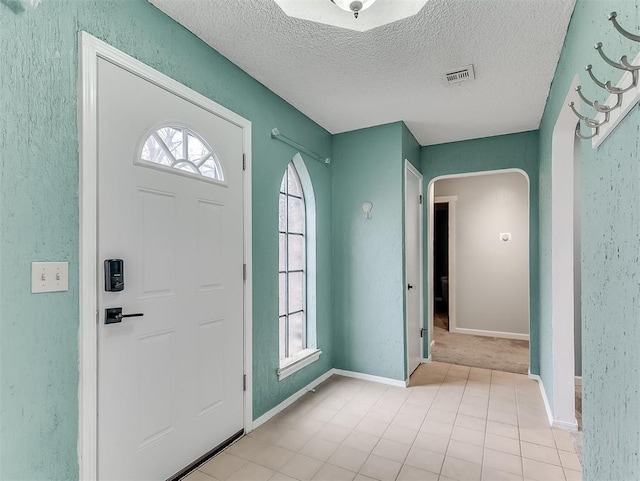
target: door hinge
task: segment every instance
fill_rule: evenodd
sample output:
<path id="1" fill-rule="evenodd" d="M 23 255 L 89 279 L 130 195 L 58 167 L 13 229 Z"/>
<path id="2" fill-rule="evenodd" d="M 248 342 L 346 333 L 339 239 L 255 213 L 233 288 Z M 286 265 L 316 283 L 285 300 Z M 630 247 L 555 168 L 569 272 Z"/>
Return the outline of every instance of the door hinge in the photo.
<path id="1" fill-rule="evenodd" d="M 426 337 L 424 336 L 426 329 L 422 328 L 421 328 L 420 331 L 420 337 L 422 338 Z"/>
<path id="2" fill-rule="evenodd" d="M 243 153 L 243 171 L 247 170 L 246 169 L 246 154 Z"/>
<path id="3" fill-rule="evenodd" d="M 246 263 L 244 264 L 243 265 L 243 280 L 245 280 L 246 282 L 247 276 L 247 267 Z"/>
<path id="4" fill-rule="evenodd" d="M 244 374 L 243 377 L 243 391 L 246 391 L 247 390 L 246 381 L 246 374 Z"/>
<path id="5" fill-rule="evenodd" d="M 422 204 L 423 200 L 423 196 L 421 195 L 419 195 L 419 204 Z"/>

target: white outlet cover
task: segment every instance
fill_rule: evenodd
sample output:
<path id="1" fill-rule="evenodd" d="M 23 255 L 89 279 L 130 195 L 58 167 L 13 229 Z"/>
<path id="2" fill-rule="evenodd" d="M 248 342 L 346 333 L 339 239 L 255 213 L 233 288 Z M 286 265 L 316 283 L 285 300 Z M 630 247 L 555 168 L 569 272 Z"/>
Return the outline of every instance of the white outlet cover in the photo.
<path id="1" fill-rule="evenodd" d="M 506 242 L 511 240 L 511 233 L 500 233 L 500 240 Z"/>
<path id="2" fill-rule="evenodd" d="M 68 291 L 68 262 L 32 262 L 31 267 L 31 293 L 59 292 Z"/>

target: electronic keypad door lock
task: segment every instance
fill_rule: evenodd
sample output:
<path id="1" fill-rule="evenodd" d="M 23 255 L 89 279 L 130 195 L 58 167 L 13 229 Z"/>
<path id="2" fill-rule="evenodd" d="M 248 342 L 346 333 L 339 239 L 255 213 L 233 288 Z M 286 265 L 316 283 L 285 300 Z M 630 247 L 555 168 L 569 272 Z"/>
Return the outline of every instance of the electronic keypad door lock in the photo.
<path id="1" fill-rule="evenodd" d="M 122 259 L 108 259 L 104 261 L 105 281 L 105 291 L 110 292 L 118 292 L 124 290 L 124 264 Z"/>
<path id="2" fill-rule="evenodd" d="M 136 317 L 140 317 L 144 315 L 143 313 L 126 314 L 122 314 L 122 308 L 118 307 L 116 308 L 109 308 L 105 309 L 105 324 L 121 323 L 123 318 Z"/>

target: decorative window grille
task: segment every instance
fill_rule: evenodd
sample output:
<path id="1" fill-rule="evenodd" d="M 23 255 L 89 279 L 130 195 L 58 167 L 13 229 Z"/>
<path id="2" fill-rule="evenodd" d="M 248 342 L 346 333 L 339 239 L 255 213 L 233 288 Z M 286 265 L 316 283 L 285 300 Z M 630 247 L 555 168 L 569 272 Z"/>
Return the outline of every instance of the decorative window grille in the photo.
<path id="1" fill-rule="evenodd" d="M 144 163 L 149 163 L 169 169 L 174 169 L 183 173 L 187 173 L 207 180 L 224 181 L 224 177 L 220 162 L 213 150 L 201 136 L 188 128 L 173 126 L 164 126 L 152 133 L 146 140 L 141 150 L 140 161 Z"/>
<path id="2" fill-rule="evenodd" d="M 292 357 L 307 348 L 306 329 L 306 221 L 305 214 L 306 210 L 304 194 L 296 168 L 291 161 L 288 166 L 280 187 L 279 204 L 279 332 L 280 336 L 279 353 L 281 360 Z"/>

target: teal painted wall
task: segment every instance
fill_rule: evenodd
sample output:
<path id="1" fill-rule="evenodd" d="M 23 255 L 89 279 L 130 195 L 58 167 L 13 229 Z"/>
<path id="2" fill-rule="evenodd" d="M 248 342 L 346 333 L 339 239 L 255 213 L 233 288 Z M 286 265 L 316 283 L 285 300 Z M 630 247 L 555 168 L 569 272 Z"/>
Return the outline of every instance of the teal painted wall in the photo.
<path id="1" fill-rule="evenodd" d="M 640 461 L 638 451 L 640 443 L 640 323 L 640 295 L 638 251 L 640 240 L 640 154 L 638 147 L 640 128 L 640 112 L 637 106 L 599 149 L 593 150 L 588 142 L 581 144 L 582 264 L 582 345 L 584 460 L 584 481 L 623 481 L 640 479 Z M 640 28 L 640 3 L 636 0 L 603 1 L 597 0 L 578 0 L 552 86 L 540 129 L 540 213 L 541 311 L 542 375 L 546 388 L 551 382 L 551 304 L 550 297 L 551 153 L 553 128 L 574 76 L 579 73 L 585 96 L 602 100 L 607 96 L 598 92 L 584 70 L 585 64 L 593 64 L 595 74 L 616 84 L 621 75 L 607 68 L 592 47 L 601 40 L 606 54 L 617 60 L 626 53 L 631 60 L 638 52 L 638 44 L 622 39 L 607 20 L 607 15 L 615 10 L 622 25 L 636 33 Z"/>
<path id="2" fill-rule="evenodd" d="M 409 160 L 412 165 L 421 172 L 421 146 L 408 128 L 404 123 L 401 123 L 402 131 L 402 159 Z M 402 168 L 404 169 L 404 164 Z"/>
<path id="3" fill-rule="evenodd" d="M 253 121 L 253 223 L 254 375 L 254 416 L 259 416 L 333 366 L 331 306 L 331 169 L 305 158 L 315 188 L 318 220 L 318 344 L 324 352 L 319 361 L 278 383 L 277 260 L 277 219 L 279 186 L 285 167 L 296 151 L 269 137 L 273 126 L 315 151 L 329 155 L 332 136 L 144 0 L 46 0 L 35 10 L 16 14 L 8 7 L 17 3 L 7 0 L 0 2 L 0 278 L 0 480 L 77 480 L 78 294 L 78 145 L 76 115 L 77 32 L 83 29 Z M 30 295 L 30 261 L 65 260 L 70 262 L 70 291 L 65 293 Z"/>
<path id="4" fill-rule="evenodd" d="M 402 219 L 403 205 L 403 161 L 402 122 L 334 135 L 332 164 L 333 174 L 333 242 L 335 367 L 404 381 L 405 370 L 404 349 L 403 229 Z M 366 201 L 372 201 L 373 207 L 371 219 L 366 220 L 360 205 Z"/>
<path id="5" fill-rule="evenodd" d="M 422 170 L 426 195 L 429 184 L 434 178 L 445 175 L 515 168 L 521 169 L 529 175 L 530 202 L 530 369 L 532 373 L 539 373 L 539 338 L 538 321 L 539 317 L 538 294 L 539 287 L 538 256 L 538 170 L 539 140 L 537 131 L 521 133 L 424 147 L 422 149 Z M 425 305 L 428 301 L 427 284 L 425 279 Z M 429 260 L 425 255 L 425 275 Z"/>

